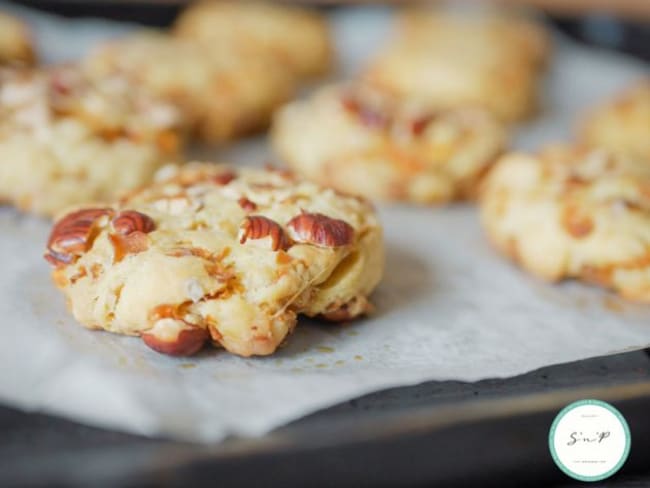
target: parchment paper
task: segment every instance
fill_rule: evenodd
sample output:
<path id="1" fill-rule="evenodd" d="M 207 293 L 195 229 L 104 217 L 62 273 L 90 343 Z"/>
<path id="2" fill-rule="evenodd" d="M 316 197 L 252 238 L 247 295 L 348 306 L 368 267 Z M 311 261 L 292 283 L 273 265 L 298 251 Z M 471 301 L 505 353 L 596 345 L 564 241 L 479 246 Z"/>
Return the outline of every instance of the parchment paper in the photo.
<path id="1" fill-rule="evenodd" d="M 242 359 L 212 348 L 189 360 L 159 356 L 136 339 L 81 329 L 66 311 L 63 298 L 50 282 L 48 266 L 41 257 L 49 226 L 47 221 L 21 215 L 8 208 L 0 209 L 0 397 L 5 403 L 25 409 L 56 413 L 83 422 L 148 435 L 159 435 L 194 441 L 215 442 L 229 435 L 255 436 L 318 409 L 378 389 L 430 380 L 474 380 L 515 375 L 543 366 L 648 346 L 650 342 L 650 308 L 623 302 L 605 292 L 575 283 L 552 286 L 537 282 L 501 258 L 487 245 L 472 206 L 458 205 L 442 209 L 401 206 L 380 209 L 386 229 L 388 260 L 385 280 L 373 297 L 379 312 L 370 319 L 342 327 L 302 321 L 286 347 L 270 358 Z M 549 78 L 545 114 L 518 135 L 516 145 L 536 148 L 541 142 L 568 138 L 574 113 L 619 89 L 648 69 L 625 58 L 583 49 L 559 37 L 556 55 Z M 126 31 L 130 27 L 102 22 L 62 21 L 20 9 L 34 24 L 48 60 L 74 59 L 98 40 Z M 387 29 L 387 9 L 357 8 L 333 16 L 344 71 L 351 72 L 379 43 Z M 259 164 L 268 159 L 264 141 L 258 138 L 221 153 L 219 158 Z M 215 159 L 220 154 L 202 151 Z"/>

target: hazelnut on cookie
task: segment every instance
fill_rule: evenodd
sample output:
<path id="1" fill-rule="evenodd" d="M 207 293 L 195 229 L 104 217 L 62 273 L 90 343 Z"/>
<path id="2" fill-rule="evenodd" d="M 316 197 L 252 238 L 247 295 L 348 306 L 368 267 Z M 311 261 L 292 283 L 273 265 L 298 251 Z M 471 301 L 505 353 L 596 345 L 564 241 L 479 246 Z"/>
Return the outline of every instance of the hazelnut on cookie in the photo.
<path id="1" fill-rule="evenodd" d="M 361 199 L 340 194 L 280 171 L 236 168 L 205 163 L 191 163 L 179 168 L 163 169 L 157 182 L 134 192 L 113 205 L 81 208 L 63 217 L 54 225 L 44 257 L 54 266 L 53 280 L 66 296 L 72 314 L 83 326 L 141 337 L 146 345 L 164 354 L 190 355 L 209 341 L 241 356 L 271 355 L 295 328 L 298 315 L 316 316 L 335 321 L 348 320 L 370 311 L 368 297 L 382 277 L 384 257 L 382 231 L 371 205 Z"/>

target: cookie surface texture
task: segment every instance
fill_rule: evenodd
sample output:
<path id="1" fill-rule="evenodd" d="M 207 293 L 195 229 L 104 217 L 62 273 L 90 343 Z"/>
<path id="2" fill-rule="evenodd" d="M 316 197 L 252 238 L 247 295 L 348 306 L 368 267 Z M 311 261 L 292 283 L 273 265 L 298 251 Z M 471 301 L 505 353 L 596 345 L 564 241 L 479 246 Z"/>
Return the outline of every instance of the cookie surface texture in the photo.
<path id="1" fill-rule="evenodd" d="M 192 126 L 196 137 L 210 143 L 218 143 L 234 139 L 263 128 L 267 125 L 274 109 L 290 98 L 296 86 L 295 77 L 274 60 L 249 55 L 243 51 L 219 44 L 208 46 L 155 31 L 145 31 L 103 45 L 90 54 L 83 64 L 91 76 L 100 79 L 108 75 L 118 74 L 127 77 L 131 84 L 178 105 Z"/>
<path id="2" fill-rule="evenodd" d="M 527 36 L 526 32 L 531 30 L 537 33 L 537 26 L 517 24 L 522 21 L 514 19 L 475 18 L 454 14 L 424 14 L 418 15 L 411 13 L 405 16 L 394 40 L 386 46 L 363 73 L 363 77 L 369 82 L 402 96 L 414 97 L 434 108 L 443 108 L 476 105 L 488 109 L 502 121 L 510 123 L 530 118 L 538 109 L 538 86 L 547 55 L 544 40 L 523 43 L 523 39 L 533 40 L 533 36 Z M 545 39 L 542 29 L 534 38 Z"/>
<path id="3" fill-rule="evenodd" d="M 549 281 L 576 278 L 608 288 L 631 300 L 650 302 L 650 166 L 639 161 L 614 155 L 605 151 L 555 145 L 536 155 L 513 153 L 502 158 L 489 175 L 481 196 L 481 218 L 487 234 L 496 247 L 529 272 Z"/>
<path id="4" fill-rule="evenodd" d="M 415 100 L 404 100 L 363 84 L 348 84 L 324 87 L 309 99 L 290 103 L 276 114 L 272 131 L 273 144 L 281 159 L 296 171 L 306 177 L 348 193 L 362 195 L 373 200 L 424 203 L 438 203 L 472 197 L 483 174 L 504 148 L 506 137 L 506 129 L 486 111 L 473 108 L 429 110 Z"/>
<path id="5" fill-rule="evenodd" d="M 650 164 L 650 77 L 632 86 L 602 105 L 587 113 L 583 118 L 580 134 L 582 141 L 586 144 L 607 149 L 645 160 Z"/>
<path id="6" fill-rule="evenodd" d="M 178 18 L 174 31 L 179 37 L 198 41 L 210 46 L 232 46 L 238 49 L 242 48 L 253 56 L 264 56 L 274 60 L 300 77 L 312 77 L 324 74 L 330 69 L 332 63 L 333 49 L 326 19 L 315 12 L 300 8 L 257 2 L 232 2 L 201 2 L 190 7 Z"/>
<path id="7" fill-rule="evenodd" d="M 150 181 L 158 168 L 177 159 L 183 140 L 181 116 L 174 106 L 140 92 L 121 77 L 109 77 L 97 82 L 89 80 L 77 68 L 64 66 L 38 70 L 27 70 L 8 68 L 0 70 L 0 200 L 12 204 L 25 211 L 51 216 L 69 206 L 94 201 L 111 201 L 124 192 Z"/>
<path id="8" fill-rule="evenodd" d="M 369 203 L 357 198 L 344 196 L 276 170 L 240 169 L 205 163 L 191 163 L 180 168 L 161 169 L 160 181 L 130 195 L 115 206 L 82 209 L 59 220 L 52 232 L 45 257 L 54 267 L 54 281 L 64 292 L 74 317 L 86 327 L 103 329 L 122 334 L 139 335 L 152 349 L 169 354 L 184 355 L 194 353 L 209 341 L 241 356 L 272 354 L 294 328 L 299 314 L 338 321 L 351 319 L 370 310 L 369 295 L 381 279 L 384 257 L 381 227 Z"/>

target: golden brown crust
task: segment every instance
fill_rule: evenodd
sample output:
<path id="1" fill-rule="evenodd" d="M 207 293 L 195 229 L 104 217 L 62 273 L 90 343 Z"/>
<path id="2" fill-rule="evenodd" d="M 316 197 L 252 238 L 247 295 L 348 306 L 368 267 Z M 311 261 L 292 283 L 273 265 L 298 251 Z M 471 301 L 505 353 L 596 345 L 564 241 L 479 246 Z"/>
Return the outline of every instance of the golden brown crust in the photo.
<path id="1" fill-rule="evenodd" d="M 234 49 L 242 49 L 251 56 L 266 57 L 275 61 L 300 77 L 311 77 L 325 74 L 332 66 L 333 48 L 326 19 L 315 12 L 305 9 L 269 3 L 253 2 L 223 2 L 204 1 L 193 5 L 183 12 L 176 22 L 174 32 L 179 37 L 201 42 L 208 46 L 225 46 Z"/>
<path id="2" fill-rule="evenodd" d="M 27 25 L 18 19 L 0 12 L 0 65 L 7 64 L 13 64 L 30 65 L 34 64 L 36 58 L 32 36 L 30 31 Z"/>
<path id="3" fill-rule="evenodd" d="M 451 38 L 475 44 L 486 43 L 508 52 L 514 61 L 528 64 L 537 70 L 542 70 L 547 66 L 550 60 L 552 48 L 550 36 L 542 24 L 527 16 L 513 12 L 495 10 L 486 12 L 472 11 L 445 12 L 436 8 L 413 7 L 404 9 L 400 14 L 398 20 L 399 35 L 427 43 L 446 42 Z"/>
<path id="4" fill-rule="evenodd" d="M 365 80 L 383 89 L 390 90 L 399 95 L 412 97 L 433 108 L 445 108 L 472 105 L 484 107 L 505 122 L 516 122 L 530 117 L 537 111 L 538 85 L 541 71 L 548 57 L 548 37 L 542 28 L 528 21 L 498 16 L 476 17 L 433 11 L 415 11 L 403 14 L 397 38 L 380 53 L 362 75 Z"/>
<path id="5" fill-rule="evenodd" d="M 579 136 L 583 143 L 593 146 L 601 147 L 650 162 L 650 77 L 638 82 L 602 105 L 592 110 L 583 117 L 579 131 Z"/>
<path id="6" fill-rule="evenodd" d="M 151 31 L 139 33 L 103 46 L 85 61 L 86 69 L 92 76 L 100 78 L 117 73 L 128 78 L 131 83 L 177 104 L 183 110 L 198 137 L 208 142 L 217 143 L 233 139 L 264 128 L 268 123 L 274 109 L 289 99 L 296 87 L 295 77 L 273 60 L 248 55 L 240 50 L 223 45 L 206 46 L 159 32 Z"/>
<path id="7" fill-rule="evenodd" d="M 391 201 L 400 200 L 421 203 L 447 202 L 451 200 L 471 197 L 482 176 L 504 147 L 506 138 L 506 129 L 486 112 L 480 109 L 430 110 L 415 100 L 397 98 L 386 92 L 358 83 L 325 87 L 308 100 L 293 102 L 277 112 L 272 131 L 272 140 L 277 153 L 297 172 L 320 183 L 332 186 L 345 193 L 358 194 L 373 199 Z"/>
<path id="8" fill-rule="evenodd" d="M 345 321 L 368 311 L 367 298 L 382 277 L 383 249 L 381 229 L 370 204 L 275 171 L 231 168 L 207 163 L 190 163 L 181 168 L 164 169 L 159 182 L 134 192 L 109 209 L 86 209 L 66 216 L 54 227 L 48 250 L 57 283 L 70 302 L 73 315 L 84 325 L 130 335 L 141 335 L 147 345 L 160 352 L 179 355 L 195 353 L 208 337 L 232 353 L 245 356 L 272 354 L 296 326 L 297 315 L 324 316 Z M 243 198 L 256 204 L 255 216 L 248 215 L 239 202 Z M 55 259 L 54 252 L 68 253 L 69 259 Z M 297 226 L 295 218 L 312 220 Z"/>
<path id="9" fill-rule="evenodd" d="M 112 200 L 121 193 L 148 182 L 159 167 L 177 159 L 184 137 L 183 122 L 179 112 L 174 106 L 133 87 L 121 76 L 108 77 L 98 81 L 89 78 L 74 66 L 56 66 L 43 69 L 0 68 L 0 198 L 26 211 L 51 216 L 69 206 L 93 201 Z"/>
<path id="10" fill-rule="evenodd" d="M 650 302 L 650 168 L 645 163 L 601 150 L 592 150 L 584 148 L 552 147 L 535 156 L 513 153 L 502 158 L 489 175 L 481 196 L 481 213 L 484 226 L 491 241 L 503 252 L 527 270 L 546 280 L 555 281 L 567 278 L 582 279 L 614 290 L 627 299 Z"/>

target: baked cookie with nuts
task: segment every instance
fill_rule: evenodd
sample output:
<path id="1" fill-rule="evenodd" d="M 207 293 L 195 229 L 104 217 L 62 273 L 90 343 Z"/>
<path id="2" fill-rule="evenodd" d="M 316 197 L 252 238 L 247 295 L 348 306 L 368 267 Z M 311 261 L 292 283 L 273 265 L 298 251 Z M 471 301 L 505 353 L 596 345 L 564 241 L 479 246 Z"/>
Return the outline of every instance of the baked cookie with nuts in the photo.
<path id="1" fill-rule="evenodd" d="M 148 182 L 159 167 L 177 159 L 182 140 L 182 119 L 177 109 L 168 103 L 144 93 L 132 86 L 122 77 L 110 77 L 99 80 L 88 79 L 77 67 L 61 66 L 40 70 L 0 69 L 0 199 L 25 211 L 51 216 L 69 206 L 94 201 L 112 201 L 123 192 Z"/>
<path id="2" fill-rule="evenodd" d="M 295 87 L 295 77 L 283 67 L 273 60 L 247 55 L 240 50 L 223 45 L 208 46 L 154 31 L 140 33 L 102 46 L 86 60 L 85 65 L 91 76 L 101 78 L 116 73 L 125 76 L 134 84 L 156 95 L 167 99 L 178 105 L 191 123 L 197 136 L 208 142 L 217 143 L 233 139 L 262 128 L 267 125 L 274 109 L 289 99 Z"/>
<path id="3" fill-rule="evenodd" d="M 397 18 L 397 36 L 425 43 L 432 44 L 449 42 L 453 39 L 462 44 L 486 44 L 491 47 L 508 53 L 514 62 L 527 64 L 540 72 L 545 69 L 551 59 L 552 43 L 549 34 L 542 24 L 532 18 L 514 10 L 494 9 L 471 9 L 448 10 L 438 7 L 417 6 L 404 9 Z"/>
<path id="4" fill-rule="evenodd" d="M 431 110 L 414 100 L 397 98 L 384 91 L 359 83 L 332 85 L 322 89 L 309 99 L 290 103 L 277 113 L 272 130 L 272 141 L 277 152 L 290 167 L 306 177 L 344 192 L 362 195 L 373 200 L 436 203 L 471 197 L 481 177 L 504 148 L 507 135 L 503 125 L 482 109 L 467 108 Z"/>
<path id="5" fill-rule="evenodd" d="M 546 47 L 537 47 L 538 42 L 523 43 L 522 39 L 530 39 L 524 33 L 530 30 L 536 31 L 533 26 L 517 27 L 517 19 L 500 20 L 486 19 L 439 13 L 428 17 L 426 13 L 419 16 L 409 15 L 404 22 L 405 26 L 396 37 L 374 60 L 362 75 L 364 79 L 375 85 L 393 92 L 398 95 L 416 98 L 422 103 L 435 108 L 443 108 L 476 105 L 486 108 L 503 121 L 511 123 L 529 118 L 537 109 L 538 89 L 541 67 L 544 63 Z M 538 37 L 544 39 L 544 33 L 540 30 Z"/>
<path id="6" fill-rule="evenodd" d="M 266 57 L 277 62 L 300 77 L 313 77 L 326 73 L 332 64 L 333 50 L 326 19 L 315 12 L 300 8 L 260 2 L 212 1 L 205 1 L 193 5 L 183 12 L 176 22 L 174 32 L 179 37 L 198 41 L 208 46 L 230 46 L 236 49 L 243 49 L 252 56 Z"/>
<path id="7" fill-rule="evenodd" d="M 35 59 L 34 47 L 31 33 L 26 24 L 14 17 L 0 12 L 0 65 L 7 64 L 32 64 Z"/>
<path id="8" fill-rule="evenodd" d="M 602 147 L 614 151 L 621 152 L 646 161 L 650 163 L 650 77 L 630 87 L 610 101 L 596 108 L 585 116 L 580 131 L 580 138 L 585 144 Z"/>
<path id="9" fill-rule="evenodd" d="M 480 205 L 482 221 L 490 240 L 506 255 L 535 275 L 549 281 L 575 278 L 611 289 L 630 300 L 650 302 L 650 164 L 598 149 L 559 146 L 549 148 L 536 155 L 513 153 L 503 157 L 489 174 L 482 192 Z"/>
<path id="10" fill-rule="evenodd" d="M 190 355 L 209 341 L 241 356 L 271 355 L 294 329 L 298 315 L 317 316 L 336 321 L 351 319 L 370 310 L 369 296 L 382 276 L 384 254 L 381 228 L 370 204 L 358 198 L 344 196 L 281 171 L 253 169 L 240 169 L 205 163 L 191 163 L 182 167 L 163 168 L 156 182 L 123 198 L 115 205 L 80 208 L 58 220 L 50 234 L 45 257 L 54 267 L 54 282 L 64 293 L 74 317 L 86 327 L 141 337 L 148 346 L 164 354 Z"/>

